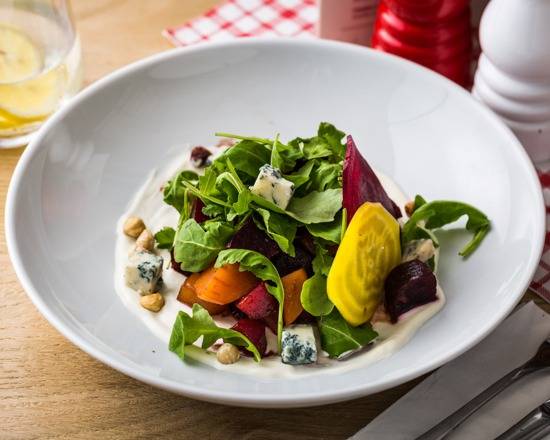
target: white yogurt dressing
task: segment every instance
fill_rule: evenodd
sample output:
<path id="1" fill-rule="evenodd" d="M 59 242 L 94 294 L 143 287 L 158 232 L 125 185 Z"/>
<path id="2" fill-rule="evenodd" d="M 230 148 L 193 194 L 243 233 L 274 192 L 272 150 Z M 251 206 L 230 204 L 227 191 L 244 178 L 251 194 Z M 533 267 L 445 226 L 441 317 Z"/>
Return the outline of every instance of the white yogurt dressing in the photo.
<path id="1" fill-rule="evenodd" d="M 153 171 L 134 197 L 127 210 L 120 218 L 117 224 L 117 235 L 115 251 L 115 289 L 126 307 L 139 317 L 151 331 L 168 345 L 172 327 L 178 311 L 183 310 L 190 313 L 191 308 L 177 301 L 177 295 L 185 277 L 170 268 L 170 253 L 165 250 L 156 250 L 164 259 L 162 292 L 165 299 L 165 305 L 160 312 L 154 313 L 144 309 L 139 303 L 140 294 L 125 285 L 124 271 L 129 255 L 133 250 L 136 241 L 123 234 L 123 223 L 128 216 L 136 216 L 143 219 L 148 229 L 154 233 L 166 226 L 176 227 L 179 215 L 174 208 L 164 203 L 161 189 L 166 182 L 183 169 L 193 169 L 189 159 L 190 147 L 177 148 L 177 154 L 166 158 L 167 166 Z M 370 348 L 345 360 L 335 361 L 321 355 L 317 364 L 297 366 L 283 364 L 278 356 L 268 357 L 257 363 L 248 358 L 241 358 L 237 363 L 230 365 L 223 365 L 217 362 L 215 353 L 190 346 L 187 353 L 193 358 L 218 369 L 241 374 L 253 374 L 268 377 L 277 377 L 309 375 L 323 373 L 339 373 L 343 371 L 362 367 L 389 356 L 409 341 L 417 330 L 443 307 L 445 300 L 443 292 L 438 285 L 438 300 L 414 309 L 401 316 L 398 323 L 392 324 L 382 322 L 374 323 L 373 327 L 380 335 L 377 342 Z M 380 172 L 376 173 L 388 194 L 402 209 L 407 199 L 397 185 L 389 178 Z M 216 317 L 217 324 L 230 327 L 234 321 L 231 317 L 223 318 Z M 276 337 L 268 330 L 268 348 L 276 348 Z M 213 158 L 222 153 L 225 149 L 212 147 Z"/>

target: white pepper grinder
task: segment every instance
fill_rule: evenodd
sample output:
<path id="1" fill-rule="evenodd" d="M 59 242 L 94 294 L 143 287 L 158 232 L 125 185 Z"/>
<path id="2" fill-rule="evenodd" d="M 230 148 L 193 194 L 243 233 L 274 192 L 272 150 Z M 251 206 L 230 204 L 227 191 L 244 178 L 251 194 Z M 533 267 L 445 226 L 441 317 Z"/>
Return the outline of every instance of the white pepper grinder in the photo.
<path id="1" fill-rule="evenodd" d="M 474 80 L 473 95 L 497 113 L 514 132 L 534 162 L 550 161 L 550 0 L 492 0 L 484 11 L 480 25 L 480 44 L 482 50 Z"/>

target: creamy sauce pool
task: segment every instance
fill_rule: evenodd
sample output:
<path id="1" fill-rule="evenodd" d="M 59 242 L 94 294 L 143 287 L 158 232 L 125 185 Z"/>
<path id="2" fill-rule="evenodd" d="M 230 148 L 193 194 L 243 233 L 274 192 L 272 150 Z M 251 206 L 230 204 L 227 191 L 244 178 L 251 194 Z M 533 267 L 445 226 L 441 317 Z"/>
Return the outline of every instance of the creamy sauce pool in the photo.
<path id="1" fill-rule="evenodd" d="M 190 313 L 191 308 L 177 301 L 177 294 L 185 277 L 170 268 L 170 253 L 165 250 L 156 250 L 164 259 L 163 275 L 164 284 L 162 291 L 166 304 L 157 314 L 143 309 L 139 303 L 140 294 L 125 285 L 124 272 L 128 257 L 135 245 L 135 240 L 129 238 L 123 232 L 123 223 L 128 216 L 141 217 L 149 230 L 154 233 L 165 226 L 176 227 L 179 215 L 174 208 L 164 203 L 161 189 L 163 185 L 182 169 L 193 169 L 189 159 L 191 147 L 177 148 L 177 153 L 166 159 L 167 166 L 153 171 L 134 197 L 127 210 L 118 220 L 115 256 L 115 289 L 126 307 L 139 317 L 151 331 L 165 343 L 167 348 L 174 321 L 179 310 L 183 310 Z M 256 364 L 252 359 L 242 357 L 237 363 L 230 365 L 222 365 L 216 359 L 215 353 L 191 346 L 186 354 L 199 361 L 221 370 L 227 370 L 234 373 L 262 375 L 269 377 L 297 376 L 324 373 L 338 373 L 343 371 L 362 367 L 389 356 L 409 341 L 416 331 L 443 307 L 445 300 L 444 293 L 438 285 L 438 300 L 412 310 L 400 317 L 399 322 L 393 325 L 381 322 L 376 323 L 372 326 L 379 334 L 378 341 L 369 349 L 340 361 L 330 359 L 319 352 L 317 364 L 295 366 L 283 364 L 278 356 L 269 357 Z M 375 172 L 388 194 L 403 211 L 407 198 L 392 180 L 380 172 Z M 216 317 L 217 325 L 230 326 L 235 322 L 231 317 L 221 318 Z M 276 348 L 276 337 L 268 330 L 268 348 Z M 213 152 L 212 159 L 221 154 L 225 149 L 213 147 L 209 149 Z"/>

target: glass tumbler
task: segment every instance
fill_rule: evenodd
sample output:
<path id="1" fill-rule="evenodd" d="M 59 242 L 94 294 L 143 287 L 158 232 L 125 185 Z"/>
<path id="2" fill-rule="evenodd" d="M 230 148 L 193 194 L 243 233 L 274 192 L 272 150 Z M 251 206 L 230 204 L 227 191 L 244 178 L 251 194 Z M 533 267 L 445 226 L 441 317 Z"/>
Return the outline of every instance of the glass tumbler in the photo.
<path id="1" fill-rule="evenodd" d="M 72 96 L 80 89 L 82 82 L 81 51 L 79 39 L 76 33 L 70 10 L 70 6 L 66 0 L 0 0 L 0 148 L 9 148 L 25 145 L 40 126 L 65 100 Z"/>

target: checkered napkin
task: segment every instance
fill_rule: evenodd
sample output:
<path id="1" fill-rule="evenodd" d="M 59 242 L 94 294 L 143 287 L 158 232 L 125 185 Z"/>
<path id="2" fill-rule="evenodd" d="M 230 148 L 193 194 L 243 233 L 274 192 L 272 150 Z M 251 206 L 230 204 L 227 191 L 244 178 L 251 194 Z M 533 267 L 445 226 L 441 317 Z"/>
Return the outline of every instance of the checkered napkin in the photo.
<path id="1" fill-rule="evenodd" d="M 166 29 L 162 34 L 175 45 L 182 46 L 207 41 L 218 41 L 238 37 L 252 36 L 256 37 L 271 36 L 313 37 L 318 15 L 318 10 L 315 0 L 229 0 L 202 15 L 178 27 Z"/>
<path id="2" fill-rule="evenodd" d="M 543 192 L 546 208 L 546 221 L 547 219 L 546 234 L 544 248 L 542 258 L 531 285 L 531 288 L 539 294 L 544 299 L 548 302 L 550 302 L 550 162 L 541 165 L 537 165 L 537 168 Z"/>

